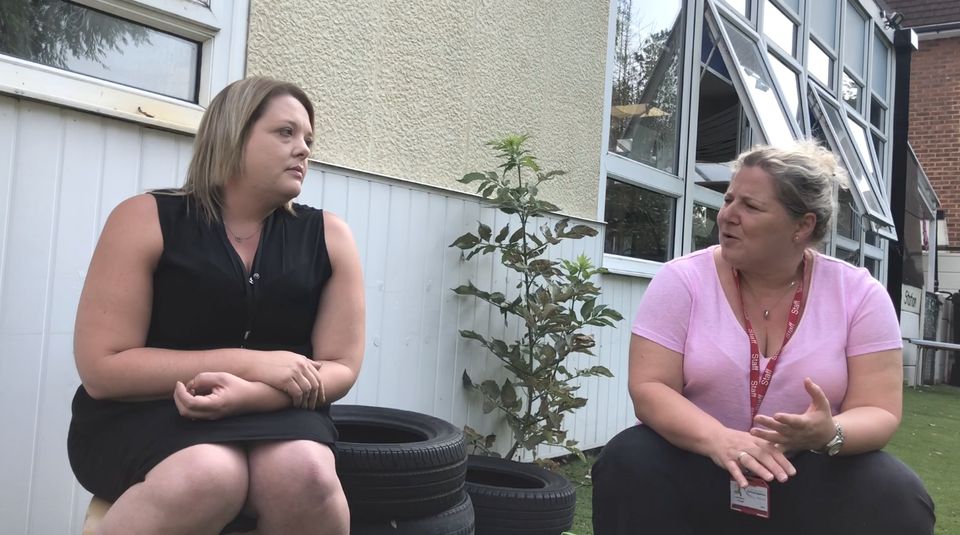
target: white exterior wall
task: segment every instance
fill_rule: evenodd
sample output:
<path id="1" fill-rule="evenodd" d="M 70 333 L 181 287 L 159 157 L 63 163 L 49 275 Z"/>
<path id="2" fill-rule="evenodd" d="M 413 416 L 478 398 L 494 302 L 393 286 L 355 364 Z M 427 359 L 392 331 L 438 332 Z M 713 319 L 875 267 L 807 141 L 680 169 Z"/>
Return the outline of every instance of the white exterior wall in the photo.
<path id="1" fill-rule="evenodd" d="M 108 213 L 120 200 L 147 189 L 179 185 L 191 153 L 191 137 L 40 103 L 0 96 L 0 402 L 4 440 L 0 440 L 0 533 L 41 535 L 79 532 L 89 495 L 76 484 L 67 460 L 66 440 L 72 396 L 79 381 L 71 354 L 75 310 L 93 247 Z M 475 229 L 477 219 L 502 226 L 506 219 L 473 196 L 313 164 L 300 201 L 330 210 L 345 218 L 355 233 L 364 269 L 367 295 L 367 352 L 359 382 L 343 402 L 395 407 L 433 414 L 459 426 L 467 423 L 482 432 L 493 432 L 494 415 L 481 415 L 478 402 L 466 396 L 460 378 L 465 367 L 476 380 L 495 376 L 500 368 L 475 342 L 460 339 L 458 329 L 503 333 L 503 321 L 472 299 L 457 297 L 450 289 L 471 279 L 480 287 L 504 286 L 510 276 L 488 256 L 463 264 L 458 250 L 447 247 L 458 235 Z M 628 318 L 616 329 L 603 329 L 598 336 L 597 358 L 578 357 L 584 364 L 608 366 L 616 377 L 585 379 L 581 392 L 591 401 L 568 421 L 571 434 L 585 448 L 599 446 L 634 421 L 626 387 L 629 323 L 647 281 L 641 278 L 607 275 L 603 278 L 604 300 Z M 596 238 L 563 245 L 559 255 L 570 258 L 583 251 L 598 262 L 603 244 Z"/>

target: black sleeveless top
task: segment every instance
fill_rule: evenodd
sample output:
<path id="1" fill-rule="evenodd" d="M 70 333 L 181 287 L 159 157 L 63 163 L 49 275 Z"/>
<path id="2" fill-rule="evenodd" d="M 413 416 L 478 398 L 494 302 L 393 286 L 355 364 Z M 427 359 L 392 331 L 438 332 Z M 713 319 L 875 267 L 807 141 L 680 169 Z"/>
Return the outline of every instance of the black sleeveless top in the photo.
<path id="1" fill-rule="evenodd" d="M 312 357 L 311 335 L 319 300 L 332 271 L 325 243 L 322 210 L 294 204 L 296 215 L 279 208 L 266 218 L 250 273 L 246 273 L 242 261 L 227 238 L 222 223 L 207 223 L 198 207 L 185 196 L 154 192 L 164 244 L 153 278 L 152 312 L 146 347 L 189 350 L 243 347 L 256 350 L 287 350 Z M 332 445 L 338 437 L 326 407 L 313 411 L 292 408 L 275 412 L 241 415 L 214 421 L 193 421 L 180 416 L 172 399 L 141 402 L 94 400 L 81 385 L 75 394 L 68 443 L 70 462 L 78 481 L 92 493 L 112 502 L 130 486 L 143 480 L 148 471 L 172 453 L 192 445 L 257 440 L 308 439 Z"/>

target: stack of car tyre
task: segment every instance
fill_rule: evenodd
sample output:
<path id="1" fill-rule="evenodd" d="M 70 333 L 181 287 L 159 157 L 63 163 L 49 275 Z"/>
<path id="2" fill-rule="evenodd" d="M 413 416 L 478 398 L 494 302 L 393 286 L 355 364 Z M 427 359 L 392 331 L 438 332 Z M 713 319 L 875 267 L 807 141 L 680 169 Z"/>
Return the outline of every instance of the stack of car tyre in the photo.
<path id="1" fill-rule="evenodd" d="M 474 513 L 470 498 L 465 491 L 467 456 L 462 432 L 449 423 L 435 417 L 403 410 L 353 405 L 333 405 L 330 412 L 340 435 L 337 445 L 337 470 L 351 510 L 351 535 L 469 535 L 474 533 Z"/>
<path id="2" fill-rule="evenodd" d="M 530 463 L 521 463 L 493 457 L 469 456 L 466 489 L 474 506 L 476 531 L 477 535 L 558 535 L 568 530 L 573 524 L 576 506 L 576 488 L 563 476 Z"/>

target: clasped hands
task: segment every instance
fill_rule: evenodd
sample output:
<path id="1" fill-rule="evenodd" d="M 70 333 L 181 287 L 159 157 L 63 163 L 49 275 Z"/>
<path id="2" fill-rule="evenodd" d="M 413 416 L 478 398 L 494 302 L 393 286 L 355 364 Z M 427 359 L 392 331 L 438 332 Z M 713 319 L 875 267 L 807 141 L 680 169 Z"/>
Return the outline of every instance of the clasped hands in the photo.
<path id="1" fill-rule="evenodd" d="M 821 389 L 811 379 L 806 378 L 803 385 L 812 400 L 804 414 L 775 413 L 772 417 L 758 414 L 753 421 L 754 427 L 747 432 L 726 429 L 715 443 L 709 455 L 716 465 L 727 470 L 741 488 L 748 486 L 745 472 L 749 472 L 769 482 L 775 479 L 783 483 L 797 471 L 787 457 L 789 452 L 822 448 L 836 432 L 829 401 Z"/>
<path id="2" fill-rule="evenodd" d="M 248 380 L 226 372 L 202 372 L 186 383 L 178 381 L 174 389 L 173 398 L 181 415 L 187 418 L 213 420 L 244 413 L 278 409 L 287 406 L 312 410 L 324 402 L 324 388 L 320 372 L 324 361 L 315 361 L 295 353 L 283 351 L 263 352 Z M 279 393 L 285 394 L 289 399 L 285 405 Z"/>

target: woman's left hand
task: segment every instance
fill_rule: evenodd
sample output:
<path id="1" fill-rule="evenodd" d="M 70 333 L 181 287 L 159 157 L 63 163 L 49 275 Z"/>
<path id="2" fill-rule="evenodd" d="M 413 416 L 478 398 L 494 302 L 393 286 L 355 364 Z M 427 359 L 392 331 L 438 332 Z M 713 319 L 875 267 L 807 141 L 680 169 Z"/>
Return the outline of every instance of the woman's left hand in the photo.
<path id="1" fill-rule="evenodd" d="M 814 450 L 822 448 L 834 435 L 836 431 L 829 400 L 820 387 L 809 378 L 805 378 L 804 386 L 811 398 L 811 403 L 804 414 L 775 413 L 772 417 L 758 414 L 754 419 L 754 427 L 749 431 L 752 435 L 780 445 L 785 451 Z"/>
<path id="2" fill-rule="evenodd" d="M 229 373 L 221 372 L 205 372 L 199 374 L 186 384 L 178 381 L 175 388 L 173 397 L 180 414 L 185 417 L 192 419 L 215 420 L 249 411 L 248 403 L 253 383 Z"/>

